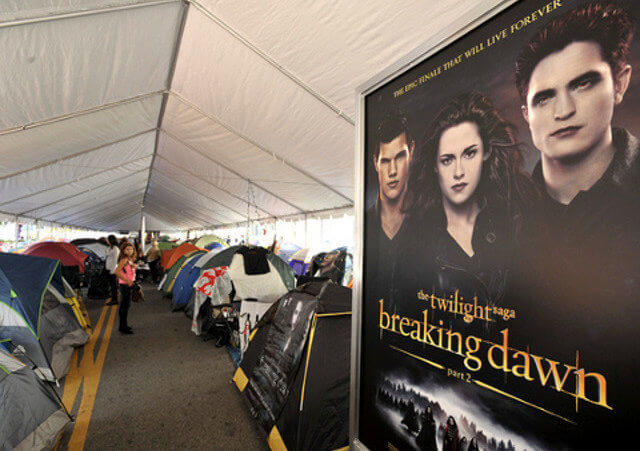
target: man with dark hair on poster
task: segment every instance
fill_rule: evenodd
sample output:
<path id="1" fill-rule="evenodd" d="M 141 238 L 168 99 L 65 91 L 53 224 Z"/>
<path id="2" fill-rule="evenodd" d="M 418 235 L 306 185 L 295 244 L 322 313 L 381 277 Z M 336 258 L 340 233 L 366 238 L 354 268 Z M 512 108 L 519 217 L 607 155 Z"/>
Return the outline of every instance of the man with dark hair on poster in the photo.
<path id="1" fill-rule="evenodd" d="M 521 51 L 516 62 L 516 83 L 522 102 L 522 111 L 541 159 L 532 175 L 544 194 L 540 207 L 532 216 L 543 221 L 527 257 L 531 272 L 521 286 L 522 298 L 514 297 L 522 327 L 512 329 L 514 334 L 527 334 L 526 340 L 543 355 L 599 373 L 606 378 L 606 386 L 598 392 L 588 387 L 588 397 L 593 400 L 604 393 L 610 410 L 584 403 L 571 416 L 580 416 L 579 425 L 584 440 L 591 440 L 615 422 L 633 417 L 627 410 L 638 400 L 625 390 L 639 377 L 637 353 L 632 347 L 638 336 L 640 274 L 638 260 L 640 253 L 640 142 L 625 129 L 611 126 L 614 110 L 623 100 L 631 79 L 630 46 L 633 35 L 633 21 L 626 11 L 612 3 L 594 2 L 580 5 L 541 27 Z"/>
<path id="2" fill-rule="evenodd" d="M 393 109 L 386 113 L 376 128 L 372 159 L 377 176 L 379 189 L 375 205 L 367 211 L 366 220 L 367 233 L 371 251 L 368 260 L 376 269 L 378 274 L 374 283 L 376 287 L 372 293 L 377 301 L 381 297 L 393 296 L 392 289 L 393 273 L 395 269 L 400 240 L 403 230 L 405 215 L 402 209 L 403 202 L 407 189 L 410 162 L 413 155 L 415 144 L 409 130 L 407 118 L 397 109 Z"/>

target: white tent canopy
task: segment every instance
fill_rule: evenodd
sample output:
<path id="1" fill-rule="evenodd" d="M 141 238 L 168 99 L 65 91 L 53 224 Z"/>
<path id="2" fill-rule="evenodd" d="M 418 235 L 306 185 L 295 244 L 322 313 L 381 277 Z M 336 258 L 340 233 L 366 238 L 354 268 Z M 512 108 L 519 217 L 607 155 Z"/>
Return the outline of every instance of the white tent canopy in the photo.
<path id="1" fill-rule="evenodd" d="M 147 230 L 179 230 L 236 224 L 248 218 L 273 218 L 351 206 L 354 198 L 355 88 L 422 43 L 439 34 L 469 9 L 480 10 L 476 0 L 434 2 L 362 0 L 340 2 L 289 0 L 274 3 L 255 0 L 3 0 L 0 5 L 0 46 L 2 50 L 0 137 L 0 213 L 100 230 L 136 230 L 144 213 Z M 489 9 L 500 1 L 483 1 L 480 11 Z"/>

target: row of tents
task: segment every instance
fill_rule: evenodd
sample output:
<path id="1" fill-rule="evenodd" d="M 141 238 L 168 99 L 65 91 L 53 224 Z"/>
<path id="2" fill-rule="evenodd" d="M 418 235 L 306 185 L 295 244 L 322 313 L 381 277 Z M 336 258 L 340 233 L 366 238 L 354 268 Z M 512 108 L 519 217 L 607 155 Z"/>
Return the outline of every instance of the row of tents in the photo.
<path id="1" fill-rule="evenodd" d="M 351 290 L 333 281 L 314 278 L 308 275 L 306 279 L 298 277 L 298 281 L 309 280 L 297 287 L 292 253 L 287 261 L 267 249 L 241 246 L 222 247 L 207 251 L 190 243 L 184 243 L 163 256 L 165 275 L 158 288 L 171 300 L 172 310 L 185 310 L 192 319 L 192 330 L 198 334 L 213 309 L 240 303 L 240 322 L 235 325 L 240 336 L 246 334 L 247 345 L 233 379 L 272 449 L 327 450 L 346 449 L 348 445 L 351 303 Z M 345 258 L 347 251 L 342 249 L 335 252 Z M 243 321 L 245 316 L 254 315 L 253 321 Z"/>
<path id="2" fill-rule="evenodd" d="M 62 275 L 62 263 L 57 259 L 21 254 L 0 253 L 0 400 L 0 436 L 2 440 L 0 449 L 49 449 L 54 446 L 64 428 L 71 419 L 50 383 L 57 383 L 68 373 L 73 349 L 84 345 L 89 339 L 90 323 L 88 315 L 81 298 Z"/>

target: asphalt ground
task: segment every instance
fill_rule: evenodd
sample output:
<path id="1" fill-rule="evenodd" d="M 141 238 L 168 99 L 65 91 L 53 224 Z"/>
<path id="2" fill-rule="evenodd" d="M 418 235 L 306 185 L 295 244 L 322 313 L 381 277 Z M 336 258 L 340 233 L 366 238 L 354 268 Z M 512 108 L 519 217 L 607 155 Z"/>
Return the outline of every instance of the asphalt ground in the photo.
<path id="1" fill-rule="evenodd" d="M 58 445 L 58 450 L 186 449 L 191 450 L 267 450 L 266 441 L 232 381 L 234 367 L 225 348 L 216 348 L 213 341 L 205 342 L 190 331 L 190 320 L 181 312 L 171 312 L 168 301 L 154 286 L 143 284 L 146 302 L 131 305 L 128 324 L 134 329 L 134 335 L 123 335 L 118 332 L 117 307 L 104 307 L 104 300 L 85 300 L 93 328 L 92 338 L 73 358 L 69 374 L 64 378 L 58 392 L 77 421 L 67 427 Z"/>

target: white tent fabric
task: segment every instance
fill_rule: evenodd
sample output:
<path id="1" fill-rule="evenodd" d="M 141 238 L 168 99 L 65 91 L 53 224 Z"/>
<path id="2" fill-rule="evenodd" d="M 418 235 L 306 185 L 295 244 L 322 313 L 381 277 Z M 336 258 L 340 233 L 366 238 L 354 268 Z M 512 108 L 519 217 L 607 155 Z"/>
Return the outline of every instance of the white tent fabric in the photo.
<path id="1" fill-rule="evenodd" d="M 438 2 L 359 0 L 341 2 L 289 0 L 278 2 L 214 0 L 8 0 L 0 1 L 0 46 L 3 50 L 0 83 L 3 113 L 0 117 L 0 214 L 104 230 L 136 230 L 144 213 L 147 230 L 180 230 L 233 224 L 248 220 L 287 216 L 352 206 L 354 196 L 355 88 L 473 9 L 475 15 L 498 4 L 500 0 Z"/>

